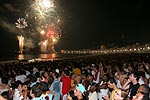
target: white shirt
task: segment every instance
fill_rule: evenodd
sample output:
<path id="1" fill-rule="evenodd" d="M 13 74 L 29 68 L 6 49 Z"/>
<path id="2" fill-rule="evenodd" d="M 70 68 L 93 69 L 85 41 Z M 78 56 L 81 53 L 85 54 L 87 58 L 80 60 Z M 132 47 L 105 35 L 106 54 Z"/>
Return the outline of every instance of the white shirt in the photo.
<path id="1" fill-rule="evenodd" d="M 90 100 L 98 100 L 98 95 L 96 91 L 92 93 L 90 92 L 88 97 L 89 99 Z"/>
<path id="2" fill-rule="evenodd" d="M 104 96 L 108 97 L 109 88 L 108 90 L 108 88 L 106 89 L 100 89 L 100 93 L 98 94 L 99 96 L 99 100 L 103 100 L 102 96 Z"/>
<path id="3" fill-rule="evenodd" d="M 143 80 L 142 81 L 142 77 L 141 79 L 140 77 L 138 82 L 140 85 L 145 84 Z"/>
<path id="4" fill-rule="evenodd" d="M 20 80 L 23 84 L 26 80 L 26 75 L 18 75 L 20 76 L 16 76 L 15 81 Z"/>
<path id="5" fill-rule="evenodd" d="M 17 89 L 16 88 L 13 96 L 13 100 L 22 100 L 23 99 L 23 95 L 20 95 L 20 91 Z"/>

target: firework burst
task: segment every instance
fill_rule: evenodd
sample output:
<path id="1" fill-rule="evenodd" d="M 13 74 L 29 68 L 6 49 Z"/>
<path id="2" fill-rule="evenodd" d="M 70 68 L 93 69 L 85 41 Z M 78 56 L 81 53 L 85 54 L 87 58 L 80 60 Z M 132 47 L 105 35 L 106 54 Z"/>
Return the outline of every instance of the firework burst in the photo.
<path id="1" fill-rule="evenodd" d="M 22 29 L 28 26 L 26 20 L 23 18 L 19 18 L 16 23 L 15 23 L 17 28 Z"/>
<path id="2" fill-rule="evenodd" d="M 60 12 L 61 8 L 60 8 L 58 0 L 27 0 L 26 3 L 26 8 L 24 12 L 25 18 L 26 19 L 28 20 L 28 30 L 25 30 L 29 33 L 28 35 L 24 34 L 29 37 L 32 36 L 33 40 L 37 42 L 35 43 L 40 46 L 42 50 L 40 51 L 50 51 L 49 47 L 50 48 L 52 48 L 54 52 L 54 44 L 56 44 L 60 38 L 61 36 L 61 31 L 63 19 Z M 20 29 L 22 29 L 26 27 L 27 23 L 26 22 L 26 26 L 21 18 L 17 20 L 16 27 Z M 43 45 L 46 48 L 42 49 Z M 44 45 L 45 43 L 46 45 L 46 46 Z"/>

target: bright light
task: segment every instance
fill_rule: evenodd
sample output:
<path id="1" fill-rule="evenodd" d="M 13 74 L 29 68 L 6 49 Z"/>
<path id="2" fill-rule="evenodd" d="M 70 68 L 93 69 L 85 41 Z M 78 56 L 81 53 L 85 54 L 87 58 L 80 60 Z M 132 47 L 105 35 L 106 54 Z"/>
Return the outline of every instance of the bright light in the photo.
<path id="1" fill-rule="evenodd" d="M 41 48 L 41 52 L 44 53 L 48 52 L 47 51 L 48 44 L 48 40 L 43 40 L 45 41 L 41 41 L 39 44 Z"/>
<path id="2" fill-rule="evenodd" d="M 19 18 L 16 23 L 15 23 L 17 28 L 22 29 L 28 26 L 26 20 L 23 18 Z"/>
<path id="3" fill-rule="evenodd" d="M 54 43 L 57 41 L 54 37 L 53 40 Z"/>
<path id="4" fill-rule="evenodd" d="M 132 51 L 132 49 L 129 50 Z"/>
<path id="5" fill-rule="evenodd" d="M 46 34 L 45 33 L 45 31 L 43 30 L 39 33 L 42 35 Z"/>
<path id="6" fill-rule="evenodd" d="M 18 60 L 23 60 L 24 59 L 24 55 L 23 54 L 19 54 L 18 56 Z"/>
<path id="7" fill-rule="evenodd" d="M 19 53 L 23 53 L 24 42 L 24 38 L 21 34 L 21 36 L 18 36 L 19 46 Z"/>
<path id="8" fill-rule="evenodd" d="M 48 0 L 41 0 L 43 1 L 40 0 L 39 5 L 42 7 L 47 7 L 45 8 L 53 7 L 53 4 Z"/>

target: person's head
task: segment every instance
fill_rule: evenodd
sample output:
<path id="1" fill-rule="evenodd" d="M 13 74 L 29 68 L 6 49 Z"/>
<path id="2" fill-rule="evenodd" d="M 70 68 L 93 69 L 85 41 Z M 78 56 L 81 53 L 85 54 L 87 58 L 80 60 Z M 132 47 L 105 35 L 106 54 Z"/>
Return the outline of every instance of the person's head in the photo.
<path id="1" fill-rule="evenodd" d="M 52 75 L 54 79 L 57 78 L 58 80 L 59 76 L 59 72 L 58 74 L 55 70 Z"/>
<path id="2" fill-rule="evenodd" d="M 93 81 L 94 75 L 93 77 L 92 73 L 89 73 L 87 77 L 88 82 L 89 81 Z"/>
<path id="3" fill-rule="evenodd" d="M 45 75 L 45 72 L 43 72 L 40 77 L 40 81 L 42 82 L 46 82 L 47 78 Z"/>
<path id="4" fill-rule="evenodd" d="M 122 82 L 122 80 L 123 82 L 126 76 L 121 74 L 119 75 L 118 76 L 118 80 Z"/>
<path id="5" fill-rule="evenodd" d="M 71 72 L 71 76 L 70 74 L 72 80 L 74 80 L 74 79 L 76 76 L 76 74 L 72 73 Z"/>
<path id="6" fill-rule="evenodd" d="M 30 96 L 33 98 L 38 97 L 40 97 L 42 93 L 41 86 L 38 82 L 37 84 L 32 87 L 30 92 Z"/>
<path id="7" fill-rule="evenodd" d="M 19 81 L 15 81 L 15 82 L 12 86 L 13 89 L 18 89 L 20 92 L 22 89 L 22 85 L 21 81 L 17 80 Z"/>
<path id="8" fill-rule="evenodd" d="M 76 88 L 74 91 L 74 95 L 78 97 L 76 98 L 82 97 L 86 94 L 84 94 L 85 90 L 85 88 L 82 84 L 78 84 L 77 83 Z"/>
<path id="9" fill-rule="evenodd" d="M 41 90 L 43 94 L 47 94 L 45 93 L 49 90 L 48 86 L 48 83 L 44 82 L 41 82 L 40 85 Z"/>
<path id="10" fill-rule="evenodd" d="M 64 70 L 64 75 L 69 76 L 70 76 L 70 74 L 69 70 Z"/>
<path id="11" fill-rule="evenodd" d="M 131 72 L 133 69 L 131 65 L 132 64 L 128 64 L 127 69 Z"/>
<path id="12" fill-rule="evenodd" d="M 82 76 L 79 74 L 77 75 L 76 76 L 74 79 L 75 84 L 81 83 L 82 81 Z"/>
<path id="13" fill-rule="evenodd" d="M 127 96 L 128 97 L 126 92 L 119 90 L 121 89 L 116 89 L 115 92 L 114 96 L 114 100 L 126 100 Z"/>
<path id="14" fill-rule="evenodd" d="M 117 84 L 116 80 L 114 78 L 110 78 L 108 82 L 107 83 L 109 88 L 114 89 L 116 88 L 116 84 Z"/>
<path id="15" fill-rule="evenodd" d="M 143 64 L 139 64 L 138 69 L 138 71 L 141 71 L 146 72 L 146 66 Z"/>
<path id="16" fill-rule="evenodd" d="M 135 96 L 134 95 L 132 100 L 149 100 L 149 97 L 145 95 L 142 93 L 137 93 Z"/>
<path id="17" fill-rule="evenodd" d="M 87 75 L 88 74 L 84 73 L 82 75 L 82 80 L 86 80 L 87 79 Z"/>
<path id="18" fill-rule="evenodd" d="M 33 75 L 31 75 L 31 82 L 36 82 L 37 81 L 37 77 Z"/>
<path id="19" fill-rule="evenodd" d="M 93 66 L 93 71 L 96 72 L 99 70 L 99 66 L 95 64 L 94 68 Z"/>
<path id="20" fill-rule="evenodd" d="M 97 84 L 93 82 L 91 85 L 90 90 L 92 92 L 96 91 L 97 93 L 98 91 L 98 84 Z"/>
<path id="21" fill-rule="evenodd" d="M 137 93 L 142 93 L 148 96 L 149 98 L 150 88 L 147 84 L 143 84 L 139 86 Z"/>
<path id="22" fill-rule="evenodd" d="M 130 81 L 134 82 L 132 81 L 138 81 L 139 80 L 139 76 L 140 76 L 138 72 L 136 71 L 134 71 L 130 73 L 129 77 Z"/>
<path id="23" fill-rule="evenodd" d="M 46 78 L 47 80 L 49 76 L 48 73 L 48 71 L 47 73 L 45 70 L 44 75 Z"/>
<path id="24" fill-rule="evenodd" d="M 74 90 L 73 92 L 72 90 L 68 92 L 68 100 L 77 100 L 77 98 L 74 94 Z"/>
<path id="25" fill-rule="evenodd" d="M 1 95 L 8 100 L 10 100 L 10 96 L 8 91 L 4 91 Z"/>

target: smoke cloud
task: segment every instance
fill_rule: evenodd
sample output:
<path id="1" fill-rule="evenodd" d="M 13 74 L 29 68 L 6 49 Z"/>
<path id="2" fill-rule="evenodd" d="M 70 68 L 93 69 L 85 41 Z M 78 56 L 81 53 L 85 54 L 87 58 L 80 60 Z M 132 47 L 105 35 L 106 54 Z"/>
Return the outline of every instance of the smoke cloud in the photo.
<path id="1" fill-rule="evenodd" d="M 0 19 L 0 24 L 1 22 L 0 27 L 1 27 L 6 30 L 10 32 L 14 32 L 15 33 L 17 31 L 15 25 L 15 24 L 8 23 L 7 21 L 1 20 Z"/>
<path id="2" fill-rule="evenodd" d="M 35 46 L 35 45 L 34 41 L 30 38 L 25 38 L 24 47 L 25 45 L 25 51 L 29 51 L 29 50 L 34 48 Z"/>

